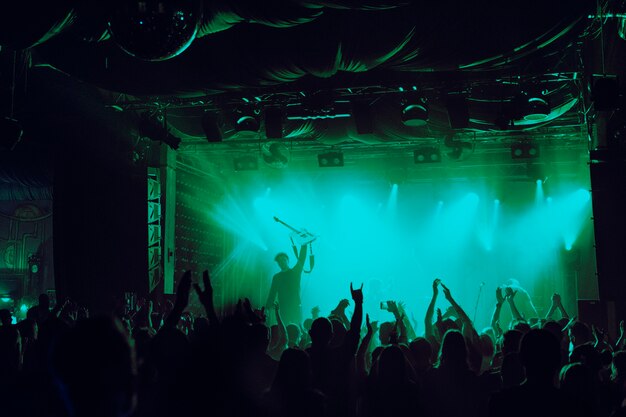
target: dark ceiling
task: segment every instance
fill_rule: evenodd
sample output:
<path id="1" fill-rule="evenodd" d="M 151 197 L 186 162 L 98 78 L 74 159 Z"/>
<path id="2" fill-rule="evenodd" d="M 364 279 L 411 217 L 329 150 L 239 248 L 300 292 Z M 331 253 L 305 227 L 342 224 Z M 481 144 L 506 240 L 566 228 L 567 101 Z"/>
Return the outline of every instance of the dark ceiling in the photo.
<path id="1" fill-rule="evenodd" d="M 93 103 L 91 111 L 102 107 L 102 119 L 121 117 L 117 129 L 142 134 L 142 120 L 165 121 L 172 134 L 183 139 L 182 146 L 207 142 L 248 143 L 272 137 L 326 146 L 354 143 L 369 145 L 434 140 L 448 145 L 452 136 L 479 140 L 500 137 L 514 138 L 539 132 L 538 137 L 557 138 L 559 127 L 584 129 L 589 102 L 588 79 L 598 62 L 595 46 L 607 20 L 598 16 L 598 3 L 590 0 L 566 0 L 501 2 L 490 0 L 454 1 L 337 0 L 333 1 L 273 0 L 210 1 L 206 0 L 81 2 L 67 0 L 42 4 L 35 14 L 29 2 L 20 2 L 0 18 L 0 42 L 6 51 L 17 50 L 18 68 L 47 94 L 82 96 L 72 104 L 84 112 L 84 102 Z M 423 106 L 428 112 L 427 122 L 403 119 L 402 111 L 412 104 Z M 544 100 L 548 107 L 530 118 L 521 108 L 533 98 Z M 248 117 L 253 126 L 246 126 L 236 122 Z M 608 11 L 610 3 L 602 3 L 601 14 Z M 453 119 L 463 113 L 461 124 Z"/>

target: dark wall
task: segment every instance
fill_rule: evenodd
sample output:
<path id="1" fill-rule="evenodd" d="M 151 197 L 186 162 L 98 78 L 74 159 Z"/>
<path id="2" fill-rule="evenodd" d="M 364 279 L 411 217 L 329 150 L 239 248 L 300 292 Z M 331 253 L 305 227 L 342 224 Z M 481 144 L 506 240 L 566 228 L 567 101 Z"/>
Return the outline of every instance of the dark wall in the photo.
<path id="1" fill-rule="evenodd" d="M 598 285 L 600 300 L 611 305 L 610 309 L 614 308 L 613 319 L 608 319 L 615 324 L 626 317 L 626 186 L 626 162 L 617 156 L 615 152 L 609 153 L 592 153 L 591 174 L 593 209 L 595 233 Z"/>

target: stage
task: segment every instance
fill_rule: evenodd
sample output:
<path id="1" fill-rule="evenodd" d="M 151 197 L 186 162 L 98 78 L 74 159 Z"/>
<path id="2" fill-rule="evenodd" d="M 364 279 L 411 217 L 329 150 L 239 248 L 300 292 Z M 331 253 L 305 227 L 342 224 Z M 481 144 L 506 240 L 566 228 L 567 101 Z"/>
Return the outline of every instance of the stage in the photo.
<path id="1" fill-rule="evenodd" d="M 364 284 L 365 310 L 375 320 L 391 320 L 391 314 L 380 309 L 380 303 L 389 300 L 401 301 L 417 323 L 417 333 L 423 332 L 423 317 L 432 293 L 432 281 L 439 276 L 479 328 L 488 326 L 495 301 L 495 289 L 513 278 L 529 292 L 540 316 L 546 315 L 553 292 L 562 293 L 564 306 L 574 316 L 578 299 L 597 299 L 587 144 L 579 136 L 558 142 L 542 142 L 540 159 L 511 159 L 510 142 L 494 140 L 477 142 L 472 153 L 460 161 L 444 157 L 438 163 L 415 163 L 412 151 L 420 146 L 410 142 L 401 147 L 369 147 L 362 145 L 344 149 L 344 167 L 319 167 L 317 156 L 322 150 L 291 146 L 288 167 L 276 168 L 259 161 L 258 169 L 242 170 L 233 165 L 235 159 L 253 151 L 191 146 L 179 152 L 177 163 L 176 241 L 178 273 L 187 267 L 212 269 L 221 309 L 233 304 L 238 298 L 249 297 L 256 306 L 264 305 L 272 275 L 279 270 L 273 259 L 277 252 L 288 252 L 292 266 L 295 261 L 290 242 L 290 230 L 273 220 L 274 215 L 297 228 L 304 228 L 319 237 L 313 244 L 316 263 L 311 273 L 302 275 L 302 315 L 309 318 L 311 307 L 320 306 L 322 316 L 329 313 L 342 298 L 349 298 L 349 283 Z M 441 296 L 437 306 L 445 310 L 447 303 Z"/>

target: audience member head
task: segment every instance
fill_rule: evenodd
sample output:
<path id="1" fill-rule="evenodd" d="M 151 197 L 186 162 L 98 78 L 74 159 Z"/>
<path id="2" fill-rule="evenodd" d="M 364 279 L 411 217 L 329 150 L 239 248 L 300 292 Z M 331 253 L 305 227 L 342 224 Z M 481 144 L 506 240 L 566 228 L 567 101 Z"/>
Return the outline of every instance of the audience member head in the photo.
<path id="1" fill-rule="evenodd" d="M 381 385 L 384 386 L 396 385 L 405 381 L 407 377 L 405 358 L 401 349 L 397 346 L 392 345 L 385 348 L 381 352 L 380 357 L 377 363 L 378 371 L 378 380 Z"/>
<path id="2" fill-rule="evenodd" d="M 527 332 L 531 330 L 531 326 L 527 323 L 523 321 L 517 321 L 513 326 L 513 330 L 515 330 L 519 331 L 523 334 L 529 333 Z"/>
<path id="3" fill-rule="evenodd" d="M 490 335 L 484 333 L 479 335 L 479 341 L 478 345 L 480 352 L 484 358 L 492 358 L 495 354 L 495 346 L 493 341 Z"/>
<path id="4" fill-rule="evenodd" d="M 108 317 L 102 317 L 82 321 L 60 339 L 53 350 L 53 366 L 55 381 L 71 416 L 106 417 L 130 415 L 135 405 L 135 386 L 136 370 L 134 352 L 127 336 L 118 321 Z"/>
<path id="5" fill-rule="evenodd" d="M 520 348 L 520 357 L 526 373 L 526 377 L 528 381 L 536 382 L 546 384 L 552 383 L 554 376 L 560 365 L 560 347 L 558 341 L 553 335 L 546 331 L 541 329 L 533 329 L 523 336 Z"/>
<path id="6" fill-rule="evenodd" d="M 12 322 L 12 316 L 10 310 L 6 309 L 0 309 L 0 325 L 5 326 L 10 326 Z"/>
<path id="7" fill-rule="evenodd" d="M 162 328 L 152 340 L 150 344 L 150 357 L 160 379 L 171 380 L 177 377 L 179 372 L 184 368 L 191 355 L 191 347 L 185 335 L 181 330 L 174 328 Z"/>
<path id="8" fill-rule="evenodd" d="M 248 330 L 249 346 L 251 351 L 257 353 L 265 353 L 268 348 L 270 340 L 269 329 L 264 324 L 260 323 L 253 324 Z"/>
<path id="9" fill-rule="evenodd" d="M 542 328 L 547 331 L 551 333 L 559 342 L 561 342 L 563 338 L 562 326 L 557 322 L 553 320 L 548 320 L 543 324 Z"/>
<path id="10" fill-rule="evenodd" d="M 521 362 L 519 352 L 513 352 L 506 354 L 503 358 L 501 368 L 501 372 L 503 388 L 506 389 L 518 386 L 523 383 L 525 376 L 524 368 Z"/>
<path id="11" fill-rule="evenodd" d="M 333 330 L 331 322 L 327 318 L 321 317 L 313 321 L 309 334 L 311 338 L 312 346 L 315 347 L 324 347 L 328 345 L 333 335 Z"/>
<path id="12" fill-rule="evenodd" d="M 49 311 L 50 307 L 50 301 L 49 296 L 45 293 L 43 293 L 39 295 L 38 300 L 38 304 L 39 308 L 45 312 Z"/>
<path id="13" fill-rule="evenodd" d="M 4 378 L 11 377 L 20 370 L 21 363 L 21 338 L 16 326 L 6 326 L 4 325 L 0 327 L 0 381 Z"/>
<path id="14" fill-rule="evenodd" d="M 377 362 L 379 359 L 381 354 L 385 347 L 383 346 L 377 346 L 372 352 L 371 357 L 372 369 L 377 369 L 373 366 L 378 363 Z"/>
<path id="15" fill-rule="evenodd" d="M 423 337 L 419 337 L 409 343 L 409 349 L 411 353 L 413 358 L 413 362 L 416 367 L 418 372 L 422 372 L 428 369 L 432 364 L 432 347 L 429 341 Z"/>
<path id="16" fill-rule="evenodd" d="M 301 332 L 299 327 L 295 324 L 291 323 L 286 326 L 286 330 L 288 339 L 288 346 L 298 346 L 300 341 L 301 336 Z"/>
<path id="17" fill-rule="evenodd" d="M 587 343 L 582 345 L 577 346 L 572 352 L 570 356 L 570 362 L 574 363 L 577 362 L 582 364 L 588 368 L 593 374 L 597 373 L 602 367 L 600 354 L 596 349 L 591 343 Z"/>
<path id="18" fill-rule="evenodd" d="M 381 345 L 387 345 L 391 343 L 392 334 L 394 333 L 395 329 L 395 323 L 391 322 L 383 322 L 379 328 L 379 340 Z"/>
<path id="19" fill-rule="evenodd" d="M 336 347 L 340 346 L 343 342 L 345 338 L 347 332 L 345 327 L 341 321 L 337 319 L 331 319 L 332 329 L 332 337 L 330 343 L 331 347 Z"/>
<path id="20" fill-rule="evenodd" d="M 505 355 L 515 352 L 519 352 L 520 348 L 520 344 L 523 336 L 523 333 L 517 330 L 510 330 L 505 332 L 503 336 L 503 340 L 502 353 Z"/>
<path id="21" fill-rule="evenodd" d="M 439 358 L 439 366 L 454 369 L 464 370 L 468 369 L 467 356 L 467 348 L 465 340 L 462 334 L 456 330 L 449 330 L 444 336 L 441 346 Z"/>
<path id="22" fill-rule="evenodd" d="M 284 392 L 307 390 L 311 388 L 312 382 L 312 375 L 310 359 L 306 352 L 298 349 L 288 348 L 282 353 L 276 374 L 272 386 L 272 390 L 276 390 Z"/>
<path id="23" fill-rule="evenodd" d="M 450 330 L 459 330 L 459 327 L 456 321 L 450 318 L 446 318 L 441 321 L 436 323 L 436 326 L 438 331 L 440 335 L 444 335 Z"/>
<path id="24" fill-rule="evenodd" d="M 611 380 L 618 381 L 622 383 L 626 383 L 626 351 L 618 351 L 613 355 L 613 359 L 611 369 Z"/>
<path id="25" fill-rule="evenodd" d="M 304 320 L 303 324 L 303 328 L 308 331 L 310 330 L 314 319 L 308 318 Z"/>
<path id="26" fill-rule="evenodd" d="M 589 369 L 580 362 L 575 362 L 566 365 L 561 369 L 559 377 L 560 388 L 572 398 L 580 398 L 587 397 L 593 388 L 591 373 Z"/>
<path id="27" fill-rule="evenodd" d="M 592 336 L 591 331 L 588 326 L 584 323 L 580 321 L 576 321 L 569 327 L 569 335 L 570 341 L 574 347 L 576 347 L 589 342 L 592 341 Z"/>
<path id="28" fill-rule="evenodd" d="M 21 321 L 17 325 L 18 330 L 22 338 L 32 341 L 36 340 L 38 331 L 37 321 L 26 319 Z"/>

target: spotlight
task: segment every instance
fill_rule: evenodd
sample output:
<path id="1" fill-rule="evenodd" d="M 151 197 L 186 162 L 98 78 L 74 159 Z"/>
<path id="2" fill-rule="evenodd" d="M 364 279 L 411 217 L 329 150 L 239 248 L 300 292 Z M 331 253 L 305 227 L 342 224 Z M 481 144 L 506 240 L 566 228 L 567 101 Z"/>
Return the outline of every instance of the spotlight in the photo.
<path id="1" fill-rule="evenodd" d="M 265 127 L 266 137 L 269 139 L 279 139 L 283 137 L 283 123 L 284 113 L 281 107 L 277 106 L 268 106 L 265 110 Z"/>
<path id="2" fill-rule="evenodd" d="M 318 154 L 318 163 L 320 167 L 339 167 L 344 166 L 344 155 L 340 152 L 335 151 L 322 154 Z"/>
<path id="3" fill-rule="evenodd" d="M 250 155 L 246 155 L 240 157 L 234 158 L 233 162 L 235 171 L 247 171 L 258 170 L 258 157 Z"/>
<path id="4" fill-rule="evenodd" d="M 439 147 L 431 146 L 426 146 L 418 148 L 414 152 L 414 164 L 428 163 L 432 163 L 441 162 L 441 155 Z"/>
<path id="5" fill-rule="evenodd" d="M 418 99 L 412 99 L 406 98 L 401 101 L 402 108 L 401 117 L 402 121 L 406 126 L 415 127 L 421 127 L 426 125 L 428 120 L 428 109 L 426 104 L 426 100 L 422 98 Z"/>
<path id="6" fill-rule="evenodd" d="M 256 108 L 249 106 L 243 107 L 238 107 L 234 109 L 234 121 L 235 129 L 239 131 L 258 132 L 260 124 L 259 119 L 260 111 Z"/>
<path id="7" fill-rule="evenodd" d="M 221 132 L 219 119 L 218 115 L 210 112 L 206 112 L 202 115 L 201 122 L 202 128 L 205 134 L 208 143 L 218 143 L 222 141 L 222 136 Z"/>
<path id="8" fill-rule="evenodd" d="M 617 76 L 611 75 L 594 75 L 592 83 L 591 98 L 594 103 L 595 110 L 600 111 L 609 111 L 618 109 L 620 106 L 619 81 Z"/>
<path id="9" fill-rule="evenodd" d="M 539 147 L 536 143 L 528 141 L 520 141 L 514 142 L 511 146 L 511 155 L 512 159 L 530 159 L 539 157 Z"/>
<path id="10" fill-rule="evenodd" d="M 539 122 L 547 119 L 551 111 L 549 103 L 547 99 L 541 91 L 537 88 L 530 88 L 529 91 L 524 91 L 516 96 L 513 101 L 513 107 L 514 119 L 519 120 L 523 120 L 531 122 Z"/>
<path id="11" fill-rule="evenodd" d="M 523 117 L 525 121 L 541 121 L 547 119 L 549 115 L 551 110 L 548 102 L 546 99 L 538 97 L 529 97 L 526 106 L 527 107 L 525 113 Z"/>
<path id="12" fill-rule="evenodd" d="M 451 94 L 447 96 L 446 105 L 450 127 L 453 129 L 458 129 L 467 128 L 469 125 L 469 111 L 467 99 L 465 96 L 457 94 Z"/>

